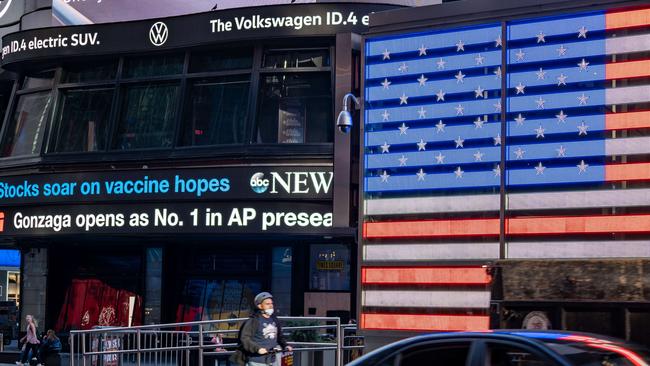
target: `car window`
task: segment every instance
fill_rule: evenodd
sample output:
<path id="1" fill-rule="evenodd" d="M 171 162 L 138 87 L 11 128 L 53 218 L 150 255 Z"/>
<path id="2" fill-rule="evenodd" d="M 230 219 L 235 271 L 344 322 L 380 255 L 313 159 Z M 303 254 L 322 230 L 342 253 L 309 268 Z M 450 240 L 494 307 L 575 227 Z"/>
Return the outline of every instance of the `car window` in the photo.
<path id="1" fill-rule="evenodd" d="M 465 366 L 466 364 L 470 348 L 470 342 L 463 342 L 459 343 L 434 343 L 408 348 L 380 362 L 377 366 L 421 366 L 425 365 L 456 366 Z"/>
<path id="2" fill-rule="evenodd" d="M 579 366 L 636 366 L 645 364 L 650 365 L 650 352 L 646 349 L 627 344 L 620 344 L 604 341 L 595 340 L 594 342 L 582 341 L 583 342 L 575 341 L 576 342 L 553 340 L 544 340 L 547 346 L 568 359 L 573 364 Z"/>
<path id="3" fill-rule="evenodd" d="M 545 359 L 529 350 L 514 345 L 502 343 L 487 343 L 484 366 L 549 366 L 556 365 L 552 361 Z"/>

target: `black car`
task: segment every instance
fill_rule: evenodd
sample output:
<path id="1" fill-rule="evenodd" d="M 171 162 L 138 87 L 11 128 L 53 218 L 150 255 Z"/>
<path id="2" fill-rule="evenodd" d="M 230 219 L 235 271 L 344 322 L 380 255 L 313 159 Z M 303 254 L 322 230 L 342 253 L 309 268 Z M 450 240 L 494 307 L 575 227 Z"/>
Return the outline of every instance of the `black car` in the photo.
<path id="1" fill-rule="evenodd" d="M 347 366 L 426 366 L 430 365 L 451 366 L 567 366 L 571 365 L 590 366 L 650 366 L 650 350 L 615 339 L 593 334 L 552 331 L 498 330 L 500 331 L 441 333 L 418 336 L 393 343 L 376 350 L 352 362 Z"/>

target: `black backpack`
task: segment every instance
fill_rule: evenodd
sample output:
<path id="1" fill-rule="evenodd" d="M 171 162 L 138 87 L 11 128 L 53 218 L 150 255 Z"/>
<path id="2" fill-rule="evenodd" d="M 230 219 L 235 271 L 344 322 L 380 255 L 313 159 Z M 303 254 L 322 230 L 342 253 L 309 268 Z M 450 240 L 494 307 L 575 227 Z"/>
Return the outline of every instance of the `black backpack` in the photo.
<path id="1" fill-rule="evenodd" d="M 245 366 L 247 359 L 245 352 L 242 345 L 241 338 L 242 332 L 246 324 L 254 318 L 251 317 L 244 322 L 241 326 L 238 333 L 238 344 L 237 348 L 230 358 L 229 357 L 230 362 L 240 366 Z"/>

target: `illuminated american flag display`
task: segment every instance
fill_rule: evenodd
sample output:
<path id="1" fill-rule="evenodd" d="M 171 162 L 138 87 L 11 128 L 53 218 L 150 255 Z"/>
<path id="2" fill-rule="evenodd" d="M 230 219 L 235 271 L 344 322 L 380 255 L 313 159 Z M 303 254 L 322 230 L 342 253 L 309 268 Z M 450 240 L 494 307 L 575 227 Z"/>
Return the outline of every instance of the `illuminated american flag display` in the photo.
<path id="1" fill-rule="evenodd" d="M 367 39 L 366 45 L 365 90 L 365 157 L 361 327 L 368 329 L 451 330 L 484 329 L 489 326 L 490 278 L 482 264 L 495 259 L 650 257 L 650 189 L 645 188 L 650 175 L 650 8 L 581 13 L 508 22 L 503 30 L 501 23 Z M 502 222 L 500 215 L 502 202 L 505 208 Z"/>

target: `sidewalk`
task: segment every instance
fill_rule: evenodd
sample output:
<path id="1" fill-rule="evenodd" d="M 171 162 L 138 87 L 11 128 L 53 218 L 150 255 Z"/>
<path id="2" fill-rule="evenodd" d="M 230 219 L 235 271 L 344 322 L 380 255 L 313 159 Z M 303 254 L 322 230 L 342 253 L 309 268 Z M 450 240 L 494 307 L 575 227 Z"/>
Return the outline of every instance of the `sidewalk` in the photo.
<path id="1" fill-rule="evenodd" d="M 0 352 L 0 366 L 16 366 L 15 361 L 20 359 L 21 354 L 18 348 L 18 341 L 14 340 L 8 345 L 4 346 L 3 352 Z M 61 365 L 65 366 L 69 365 L 69 354 L 62 354 L 63 357 Z"/>

